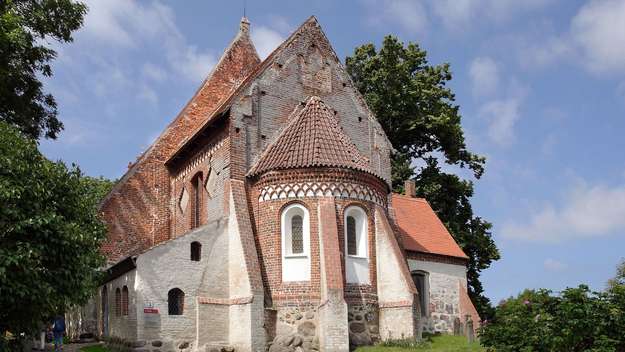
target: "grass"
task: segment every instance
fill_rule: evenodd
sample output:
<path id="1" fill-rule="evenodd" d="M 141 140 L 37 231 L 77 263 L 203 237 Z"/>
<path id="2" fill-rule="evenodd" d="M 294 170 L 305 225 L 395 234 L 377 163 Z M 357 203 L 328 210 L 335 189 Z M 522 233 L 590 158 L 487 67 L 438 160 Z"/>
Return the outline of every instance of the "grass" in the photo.
<path id="1" fill-rule="evenodd" d="M 444 352 L 482 352 L 486 351 L 478 342 L 468 343 L 464 336 L 440 335 L 436 335 L 428 337 L 424 337 L 424 341 L 418 344 L 414 344 L 410 346 L 406 343 L 400 342 L 393 346 L 387 343 L 386 346 L 381 345 L 360 347 L 355 352 L 396 352 L 419 351 Z"/>
<path id="2" fill-rule="evenodd" d="M 82 352 L 108 352 L 108 351 L 104 346 L 100 345 L 94 345 L 90 346 L 83 347 L 79 350 Z"/>
<path id="3" fill-rule="evenodd" d="M 385 346 L 381 345 L 360 347 L 354 352 L 397 352 L 420 351 L 443 352 L 485 352 L 486 350 L 480 346 L 479 342 L 468 343 L 464 336 L 438 335 L 424 337 L 424 341 L 418 344 L 402 341 L 392 344 L 395 346 Z M 93 345 L 81 348 L 80 352 L 109 352 L 103 345 Z"/>

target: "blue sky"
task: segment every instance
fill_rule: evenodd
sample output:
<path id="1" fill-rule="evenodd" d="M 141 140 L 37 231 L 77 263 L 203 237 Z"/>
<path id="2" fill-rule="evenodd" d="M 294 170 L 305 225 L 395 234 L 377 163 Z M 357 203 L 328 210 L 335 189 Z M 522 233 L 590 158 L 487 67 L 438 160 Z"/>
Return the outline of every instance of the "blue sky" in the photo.
<path id="1" fill-rule="evenodd" d="M 477 183 L 473 202 L 476 214 L 494 223 L 493 234 L 503 258 L 482 274 L 487 294 L 496 302 L 525 288 L 545 287 L 557 290 L 584 282 L 601 290 L 625 251 L 625 0 L 572 1 L 568 0 L 464 0 L 262 1 L 247 0 L 247 14 L 252 24 L 252 35 L 260 55 L 264 57 L 310 15 L 316 15 L 341 59 L 358 45 L 370 42 L 379 44 L 384 35 L 392 33 L 404 41 L 415 41 L 428 51 L 431 63 L 450 62 L 454 77 L 451 84 L 460 105 L 469 148 L 487 157 L 486 173 Z M 41 148 L 48 157 L 76 163 L 89 175 L 118 178 L 184 106 L 235 34 L 242 14 L 243 0 L 211 2 L 203 1 L 168 2 L 111 0 L 88 2 L 91 9 L 73 44 L 60 46 L 51 42 L 59 51 L 54 77 L 46 82 L 47 88 L 56 96 L 65 130 L 56 141 L 42 141 Z"/>

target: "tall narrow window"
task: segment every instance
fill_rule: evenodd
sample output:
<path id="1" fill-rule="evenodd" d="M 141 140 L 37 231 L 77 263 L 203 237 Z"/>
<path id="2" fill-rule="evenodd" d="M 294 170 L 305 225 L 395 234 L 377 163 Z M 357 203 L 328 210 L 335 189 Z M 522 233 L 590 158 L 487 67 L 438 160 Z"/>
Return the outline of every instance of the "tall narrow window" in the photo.
<path id="1" fill-rule="evenodd" d="M 310 251 L 309 214 L 307 209 L 300 204 L 291 204 L 282 210 L 281 219 L 282 257 L 282 273 L 283 281 L 306 281 L 310 280 Z"/>
<path id="2" fill-rule="evenodd" d="M 120 288 L 117 288 L 115 292 L 115 315 L 117 316 L 121 316 L 121 292 Z"/>
<path id="3" fill-rule="evenodd" d="M 123 286 L 122 290 L 121 301 L 122 305 L 121 310 L 122 315 L 127 316 L 128 316 L 129 312 L 129 291 L 127 286 Z"/>
<path id="4" fill-rule="evenodd" d="M 202 201 L 202 188 L 203 190 L 202 181 L 202 174 L 198 173 L 191 181 L 192 185 L 192 201 L 191 224 L 191 229 L 198 227 L 201 223 Z"/>
<path id="5" fill-rule="evenodd" d="M 428 314 L 429 289 L 428 288 L 428 273 L 421 271 L 417 271 L 412 273 L 412 278 L 417 290 L 419 297 L 420 308 L 422 316 L 427 316 Z"/>
<path id="6" fill-rule="evenodd" d="M 192 242 L 190 248 L 190 257 L 191 261 L 200 261 L 201 257 L 201 250 L 202 244 L 196 241 L 194 242 Z"/>
<path id="7" fill-rule="evenodd" d="M 344 240 L 345 266 L 346 282 L 351 283 L 366 284 L 370 284 L 370 267 L 368 241 L 368 232 L 367 228 L 368 224 L 368 219 L 367 214 L 360 206 L 350 206 L 345 209 L 344 216 Z"/>
<path id="8" fill-rule="evenodd" d="M 178 288 L 172 288 L 168 293 L 168 315 L 182 315 L 184 310 L 184 292 Z"/>
<path id="9" fill-rule="evenodd" d="M 356 256 L 365 258 L 368 256 L 367 239 L 367 216 L 363 209 L 357 206 L 350 206 L 345 210 L 344 232 L 346 244 L 345 245 L 347 254 L 351 256 Z"/>
<path id="10" fill-rule="evenodd" d="M 348 255 L 358 255 L 357 246 L 356 222 L 354 216 L 347 216 L 346 221 L 346 231 L 347 249 Z"/>

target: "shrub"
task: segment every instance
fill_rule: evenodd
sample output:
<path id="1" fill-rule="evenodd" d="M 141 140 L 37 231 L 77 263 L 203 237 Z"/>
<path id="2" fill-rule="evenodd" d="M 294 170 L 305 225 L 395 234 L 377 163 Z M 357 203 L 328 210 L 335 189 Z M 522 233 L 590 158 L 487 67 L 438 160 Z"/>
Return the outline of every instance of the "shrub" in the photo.
<path id="1" fill-rule="evenodd" d="M 518 296 L 502 302 L 496 307 L 495 318 L 491 321 L 485 323 L 480 330 L 481 343 L 499 352 L 514 351 L 560 351 L 564 352 L 587 351 L 625 351 L 625 287 L 619 287 L 603 292 L 592 292 L 585 284 L 575 288 L 567 288 L 557 296 L 548 290 L 526 290 Z"/>

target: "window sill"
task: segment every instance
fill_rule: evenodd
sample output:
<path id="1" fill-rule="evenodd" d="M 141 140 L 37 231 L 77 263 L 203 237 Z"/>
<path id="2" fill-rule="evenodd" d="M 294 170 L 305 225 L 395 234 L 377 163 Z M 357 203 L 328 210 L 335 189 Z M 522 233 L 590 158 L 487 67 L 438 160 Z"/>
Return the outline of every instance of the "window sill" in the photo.
<path id="1" fill-rule="evenodd" d="M 348 254 L 348 258 L 361 259 L 370 259 L 366 256 L 356 255 L 352 255 Z"/>
<path id="2" fill-rule="evenodd" d="M 307 258 L 309 257 L 308 254 L 293 254 L 289 255 L 285 255 L 284 257 L 285 259 L 296 258 Z"/>

